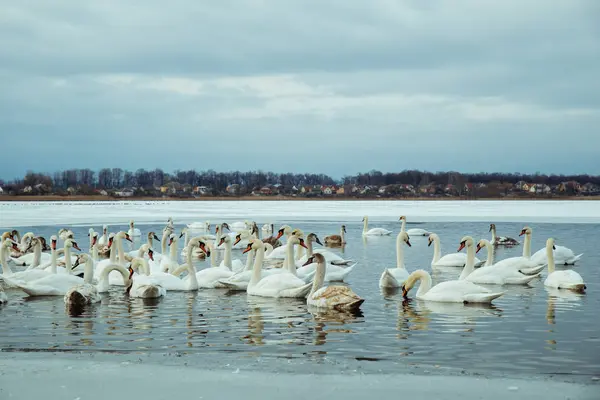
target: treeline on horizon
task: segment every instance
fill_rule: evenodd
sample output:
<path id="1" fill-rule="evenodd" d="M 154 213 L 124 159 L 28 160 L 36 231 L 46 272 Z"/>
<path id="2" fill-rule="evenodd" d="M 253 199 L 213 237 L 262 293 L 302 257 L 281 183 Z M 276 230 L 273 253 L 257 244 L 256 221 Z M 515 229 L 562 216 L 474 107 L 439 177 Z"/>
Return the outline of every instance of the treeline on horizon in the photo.
<path id="1" fill-rule="evenodd" d="M 148 170 L 140 169 L 134 172 L 117 168 L 104 168 L 96 172 L 90 169 L 69 169 L 48 174 L 28 171 L 23 178 L 7 182 L 0 181 L 0 185 L 21 187 L 42 184 L 50 188 L 65 189 L 69 187 L 87 187 L 99 189 L 119 189 L 127 187 L 139 187 L 146 188 L 163 186 L 171 182 L 196 186 L 206 186 L 222 192 L 231 183 L 250 188 L 279 184 L 286 186 L 317 185 L 369 185 L 380 186 L 398 184 L 409 184 L 416 187 L 432 183 L 460 185 L 467 183 L 483 183 L 488 184 L 493 182 L 514 184 L 521 181 L 551 185 L 555 185 L 572 180 L 582 183 L 591 183 L 600 185 L 600 175 L 559 175 L 507 173 L 463 173 L 451 171 L 443 172 L 433 172 L 414 170 L 406 170 L 394 173 L 384 173 L 375 170 L 355 175 L 348 175 L 337 181 L 327 174 L 297 173 L 279 173 L 259 171 L 249 171 L 217 172 L 213 170 L 200 171 L 190 170 L 177 170 L 172 173 L 165 172 L 161 169 Z"/>

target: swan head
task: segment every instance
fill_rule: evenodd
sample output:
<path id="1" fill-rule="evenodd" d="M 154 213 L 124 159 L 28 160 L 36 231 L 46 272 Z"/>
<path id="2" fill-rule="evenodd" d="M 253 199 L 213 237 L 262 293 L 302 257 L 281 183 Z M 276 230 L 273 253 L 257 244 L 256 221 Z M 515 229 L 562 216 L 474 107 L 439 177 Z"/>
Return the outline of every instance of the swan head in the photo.
<path id="1" fill-rule="evenodd" d="M 64 244 L 65 247 L 71 247 L 76 249 L 77 250 L 81 251 L 81 250 L 78 245 L 76 241 L 72 239 L 67 239 Z"/>
<path id="2" fill-rule="evenodd" d="M 417 281 L 421 279 L 422 274 L 423 270 L 416 270 L 408 276 L 406 280 L 400 289 L 402 293 L 402 295 L 406 300 L 408 292 L 413 288 L 416 282 Z"/>
<path id="3" fill-rule="evenodd" d="M 25 248 L 25 252 L 27 252 L 35 246 L 42 243 L 41 242 L 38 237 L 35 237 L 30 240 L 26 249 Z"/>
<path id="4" fill-rule="evenodd" d="M 297 236 L 295 237 L 303 238 L 304 236 L 304 232 L 300 229 L 297 228 L 293 230 L 291 234 L 293 235 L 291 236 Z"/>
<path id="5" fill-rule="evenodd" d="M 124 239 L 130 242 L 133 242 L 128 233 L 123 231 L 119 231 L 115 236 L 116 239 Z"/>
<path id="6" fill-rule="evenodd" d="M 302 265 L 305 266 L 314 263 L 321 264 L 325 265 L 325 258 L 322 254 L 318 253 L 314 253 L 311 257 L 309 257 L 305 263 Z"/>
<path id="7" fill-rule="evenodd" d="M 531 235 L 532 233 L 532 229 L 529 227 L 527 226 L 523 228 L 520 233 L 519 236 L 527 235 Z"/>
<path id="8" fill-rule="evenodd" d="M 251 240 L 243 251 L 242 254 L 244 254 L 253 250 L 259 250 L 260 248 L 264 248 L 264 243 L 259 239 L 254 239 L 252 240 Z"/>
<path id="9" fill-rule="evenodd" d="M 364 216 L 362 220 L 362 222 L 368 221 L 368 216 Z"/>
<path id="10" fill-rule="evenodd" d="M 228 223 L 222 223 L 221 226 L 222 224 L 222 228 L 227 229 L 228 231 L 232 231 L 231 230 L 229 226 Z"/>
<path id="11" fill-rule="evenodd" d="M 344 225 L 342 225 L 341 228 L 344 233 L 348 233 L 346 231 L 346 226 Z"/>
<path id="12" fill-rule="evenodd" d="M 406 216 L 402 215 L 404 216 L 400 216 L 399 221 L 406 221 Z"/>
<path id="13" fill-rule="evenodd" d="M 108 230 L 108 226 L 107 225 L 103 225 L 103 234 L 106 234 Z"/>
<path id="14" fill-rule="evenodd" d="M 408 234 L 405 232 L 400 232 L 399 235 L 400 239 L 404 242 L 405 242 L 407 246 L 411 247 L 410 239 Z"/>
<path id="15" fill-rule="evenodd" d="M 135 221 L 131 220 L 129 222 L 129 227 L 133 229 L 134 227 L 134 222 Z"/>
<path id="16" fill-rule="evenodd" d="M 288 225 L 284 225 L 278 230 L 278 234 L 275 239 L 279 239 L 280 238 L 285 234 L 289 234 L 292 232 L 292 228 Z"/>
<path id="17" fill-rule="evenodd" d="M 307 241 L 311 242 L 315 242 L 322 246 L 324 246 L 323 245 L 318 237 L 315 233 L 309 233 L 309 235 L 307 237 Z"/>
<path id="18" fill-rule="evenodd" d="M 77 255 L 76 259 L 72 267 L 72 269 L 74 269 L 80 265 L 85 264 L 91 259 L 89 255 L 85 253 L 83 253 L 78 255 Z"/>
<path id="19" fill-rule="evenodd" d="M 110 249 L 114 241 L 114 239 L 116 235 L 114 233 L 110 233 L 108 237 L 108 243 L 107 247 Z"/>
<path id="20" fill-rule="evenodd" d="M 495 231 L 496 229 L 496 228 L 495 224 L 492 223 L 491 225 L 490 223 L 489 232 Z"/>
<path id="21" fill-rule="evenodd" d="M 295 244 L 293 245 L 297 244 L 305 248 L 307 248 L 307 247 L 303 238 L 301 237 L 296 236 L 292 235 L 288 240 L 288 243 Z"/>
<path id="22" fill-rule="evenodd" d="M 94 229 L 93 228 L 89 228 L 88 233 L 87 237 L 88 236 L 89 237 L 94 233 Z"/>
<path id="23" fill-rule="evenodd" d="M 155 232 L 152 231 L 147 234 L 148 239 L 153 239 L 159 241 L 159 239 Z"/>
<path id="24" fill-rule="evenodd" d="M 187 232 L 188 234 L 188 228 L 186 227 L 184 227 L 181 232 L 179 236 L 179 238 L 182 238 Z"/>
<path id="25" fill-rule="evenodd" d="M 57 244 L 58 239 L 56 235 L 52 235 L 50 239 L 51 239 L 51 248 L 52 250 L 56 250 Z"/>
<path id="26" fill-rule="evenodd" d="M 488 245 L 486 244 L 490 242 L 485 239 L 481 239 L 477 244 L 476 249 L 476 253 L 477 253 L 482 249 Z"/>
<path id="27" fill-rule="evenodd" d="M 471 247 L 474 245 L 474 241 L 472 237 L 468 236 L 465 236 L 461 239 L 459 248 L 458 248 L 457 252 L 460 252 L 463 248 L 467 247 Z"/>
<path id="28" fill-rule="evenodd" d="M 231 241 L 231 237 L 228 235 L 224 235 L 226 236 L 222 236 L 217 246 L 218 247 L 219 247 L 224 243 L 230 243 Z M 237 239 L 237 236 L 236 237 Z"/>
<path id="29" fill-rule="evenodd" d="M 204 241 L 200 240 L 199 239 L 197 245 L 206 255 L 206 257 L 210 257 L 211 252 L 210 249 Z"/>
<path id="30" fill-rule="evenodd" d="M 97 232 L 93 232 L 92 235 L 92 240 L 91 244 L 92 246 L 96 245 L 98 238 L 98 234 Z"/>
<path id="31" fill-rule="evenodd" d="M 168 245 L 171 246 L 174 241 L 177 241 L 177 238 L 175 234 L 171 233 L 169 236 L 169 238 Z"/>
<path id="32" fill-rule="evenodd" d="M 19 231 L 15 229 L 11 231 L 9 235 L 12 240 L 13 238 L 13 241 L 16 237 L 20 237 Z"/>
<path id="33" fill-rule="evenodd" d="M 428 237 L 428 246 L 432 246 L 430 245 L 435 242 L 435 241 L 439 239 L 438 235 L 434 233 L 431 233 Z"/>
<path id="34" fill-rule="evenodd" d="M 552 250 L 556 250 L 555 243 L 555 239 L 553 238 L 549 238 L 548 240 L 547 238 L 546 247 L 547 249 L 552 248 Z"/>

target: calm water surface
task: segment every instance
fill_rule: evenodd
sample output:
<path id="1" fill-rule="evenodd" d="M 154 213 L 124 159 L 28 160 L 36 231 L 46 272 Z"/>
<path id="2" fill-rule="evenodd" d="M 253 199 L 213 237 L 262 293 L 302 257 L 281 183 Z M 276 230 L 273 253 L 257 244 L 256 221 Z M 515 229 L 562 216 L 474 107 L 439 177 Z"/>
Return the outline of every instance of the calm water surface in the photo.
<path id="1" fill-rule="evenodd" d="M 312 313 L 302 301 L 250 298 L 244 293 L 221 290 L 202 290 L 196 293 L 169 292 L 165 298 L 158 301 L 126 298 L 120 288 L 112 288 L 100 304 L 87 308 L 82 315 L 72 316 L 66 313 L 62 297 L 29 299 L 20 291 L 9 291 L 9 304 L 0 307 L 0 350 L 5 351 L 59 351 L 112 352 L 135 354 L 156 354 L 175 353 L 186 357 L 186 362 L 201 363 L 207 356 L 234 365 L 239 358 L 287 358 L 308 363 L 343 363 L 349 360 L 364 360 L 367 369 L 392 372 L 399 365 L 415 365 L 456 368 L 480 372 L 593 375 L 600 373 L 600 320 L 597 313 L 600 308 L 600 252 L 597 245 L 598 224 L 533 224 L 533 252 L 542 247 L 549 236 L 584 256 L 575 268 L 584 278 L 588 286 L 587 295 L 548 292 L 540 279 L 525 287 L 505 287 L 506 294 L 489 307 L 404 301 L 399 293 L 381 293 L 377 283 L 382 270 L 395 264 L 395 236 L 399 230 L 398 222 L 370 224 L 394 230 L 393 236 L 362 240 L 360 221 L 294 222 L 307 233 L 314 232 L 321 237 L 338 232 L 340 223 L 347 223 L 347 243 L 342 255 L 359 263 L 347 281 L 355 291 L 366 299 L 360 314 Z M 465 234 L 488 238 L 488 224 L 459 222 L 418 225 L 441 235 L 443 254 L 456 251 L 460 238 Z M 412 247 L 404 251 L 408 270 L 423 268 L 429 271 L 433 249 L 424 237 L 411 237 Z M 524 224 L 498 223 L 499 234 L 516 237 Z M 460 268 L 433 272 L 435 282 L 457 278 Z M 85 250 L 88 226 L 73 226 L 79 245 Z M 22 227 L 20 232 L 33 231 L 48 238 L 58 227 Z M 520 255 L 523 246 L 497 250 L 496 259 Z M 162 225 L 139 225 L 143 235 L 151 230 L 161 232 Z M 234 257 L 242 258 L 241 251 L 234 251 Z M 197 267 L 206 268 L 207 264 L 200 262 Z M 139 247 L 139 240 L 131 248 Z"/>

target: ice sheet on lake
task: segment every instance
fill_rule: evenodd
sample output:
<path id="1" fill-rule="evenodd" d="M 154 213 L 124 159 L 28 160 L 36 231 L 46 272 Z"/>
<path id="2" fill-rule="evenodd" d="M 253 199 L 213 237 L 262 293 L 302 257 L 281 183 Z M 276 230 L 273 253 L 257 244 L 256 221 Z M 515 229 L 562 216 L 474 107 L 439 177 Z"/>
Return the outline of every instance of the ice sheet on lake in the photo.
<path id="1" fill-rule="evenodd" d="M 308 221 L 313 220 L 355 222 L 367 214 L 371 221 L 397 220 L 400 215 L 406 215 L 410 222 L 453 221 L 535 222 L 570 223 L 600 223 L 600 201 L 441 201 L 258 201 L 146 201 L 80 202 L 0 202 L 0 224 L 1 228 L 25 226 L 92 224 L 122 224 L 132 219 L 141 224 L 166 222 L 168 217 L 173 217 L 176 223 L 186 223 L 208 220 L 215 222 L 251 219 L 262 223 L 272 221 Z"/>

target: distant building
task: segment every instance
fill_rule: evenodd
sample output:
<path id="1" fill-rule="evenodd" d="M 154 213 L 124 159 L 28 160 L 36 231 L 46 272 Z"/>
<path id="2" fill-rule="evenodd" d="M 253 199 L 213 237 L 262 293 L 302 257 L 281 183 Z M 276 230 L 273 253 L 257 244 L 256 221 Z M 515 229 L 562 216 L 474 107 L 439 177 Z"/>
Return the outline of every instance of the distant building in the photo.
<path id="1" fill-rule="evenodd" d="M 115 192 L 115 196 L 122 197 L 132 197 L 134 193 L 134 192 L 132 189 L 128 188 Z"/>

